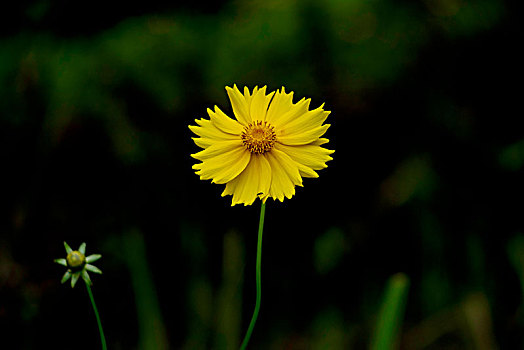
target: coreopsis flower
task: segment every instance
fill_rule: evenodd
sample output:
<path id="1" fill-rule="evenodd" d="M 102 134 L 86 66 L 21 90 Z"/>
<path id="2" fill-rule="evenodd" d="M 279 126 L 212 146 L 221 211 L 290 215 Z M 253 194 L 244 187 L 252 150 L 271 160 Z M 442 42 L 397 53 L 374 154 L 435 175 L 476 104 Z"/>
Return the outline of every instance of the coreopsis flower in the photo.
<path id="1" fill-rule="evenodd" d="M 93 254 L 86 257 L 85 254 L 86 243 L 81 244 L 78 250 L 72 250 L 68 244 L 64 241 L 64 246 L 67 254 L 66 258 L 56 259 L 53 261 L 68 268 L 63 277 L 60 283 L 64 283 L 71 278 L 71 287 L 74 287 L 81 275 L 86 284 L 91 285 L 92 283 L 87 271 L 102 274 L 102 271 L 90 263 L 96 261 L 101 258 L 101 254 Z"/>
<path id="2" fill-rule="evenodd" d="M 232 105 L 235 119 L 230 118 L 215 105 L 214 110 L 207 109 L 210 119 L 195 119 L 197 126 L 188 126 L 198 136 L 192 139 L 203 150 L 191 156 L 202 162 L 193 166 L 201 180 L 210 180 L 214 183 L 227 185 L 221 196 L 232 195 L 232 205 L 239 204 L 250 205 L 259 197 L 264 203 L 269 197 L 282 201 L 286 198 L 291 198 L 295 193 L 295 186 L 302 186 L 302 177 L 318 178 L 316 171 L 327 167 L 326 162 L 333 159 L 329 155 L 335 152 L 321 147 L 330 140 L 322 137 L 330 125 L 324 123 L 330 112 L 323 109 L 324 104 L 310 111 L 310 99 L 304 98 L 293 104 L 293 92 L 287 94 L 284 89 L 266 94 L 266 87 L 253 89 L 252 94 L 246 86 L 243 95 L 235 84 L 233 88 L 225 87 Z"/>

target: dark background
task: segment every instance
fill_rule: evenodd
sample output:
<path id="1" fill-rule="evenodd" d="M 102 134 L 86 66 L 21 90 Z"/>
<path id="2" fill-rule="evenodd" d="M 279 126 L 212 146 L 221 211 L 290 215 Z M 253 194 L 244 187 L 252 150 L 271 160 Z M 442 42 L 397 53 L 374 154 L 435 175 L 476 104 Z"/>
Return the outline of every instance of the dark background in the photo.
<path id="1" fill-rule="evenodd" d="M 83 283 L 73 289 L 59 283 L 65 269 L 52 261 L 65 256 L 64 239 L 74 248 L 86 241 L 88 254 L 99 253 L 104 257 L 95 263 L 105 274 L 90 276 L 110 349 L 173 349 L 236 348 L 248 325 L 255 299 L 254 273 L 259 202 L 250 207 L 230 207 L 230 198 L 219 197 L 224 187 L 200 181 L 193 172 L 190 154 L 198 151 L 187 126 L 216 104 L 233 117 L 224 86 L 267 86 L 270 91 L 284 87 L 298 99 L 311 97 L 313 108 L 325 102 L 330 114 L 327 147 L 337 151 L 318 179 L 306 179 L 293 198 L 282 203 L 268 202 L 264 235 L 262 309 L 250 345 L 255 349 L 367 349 L 388 278 L 399 271 L 409 276 L 410 286 L 400 341 L 401 349 L 515 349 L 523 347 L 522 286 L 524 282 L 523 188 L 524 134 L 521 124 L 522 53 L 521 7 L 498 0 L 352 1 L 217 1 L 211 6 L 196 2 L 83 2 L 42 0 L 14 2 L 0 13 L 0 147 L 2 186 L 0 194 L 0 349 L 91 349 L 100 347 L 95 320 Z"/>

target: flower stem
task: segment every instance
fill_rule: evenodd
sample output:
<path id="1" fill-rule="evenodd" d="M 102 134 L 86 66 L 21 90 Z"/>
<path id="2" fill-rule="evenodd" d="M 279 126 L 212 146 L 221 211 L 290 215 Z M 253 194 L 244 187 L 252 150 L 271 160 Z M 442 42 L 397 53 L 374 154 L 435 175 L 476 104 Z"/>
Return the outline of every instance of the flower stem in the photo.
<path id="1" fill-rule="evenodd" d="M 256 300 L 254 312 L 249 326 L 243 341 L 241 345 L 241 350 L 243 350 L 246 348 L 249 341 L 259 313 L 261 298 L 261 266 L 262 244 L 263 229 L 265 213 L 265 204 L 266 203 L 262 202 L 261 206 L 259 226 L 258 233 L 257 252 L 256 267 Z"/>
<path id="2" fill-rule="evenodd" d="M 107 348 L 104 334 L 102 326 L 97 307 L 96 306 L 92 292 L 90 287 L 88 283 L 85 283 L 91 302 L 97 321 L 100 336 L 101 340 L 102 348 L 103 350 L 107 350 Z"/>

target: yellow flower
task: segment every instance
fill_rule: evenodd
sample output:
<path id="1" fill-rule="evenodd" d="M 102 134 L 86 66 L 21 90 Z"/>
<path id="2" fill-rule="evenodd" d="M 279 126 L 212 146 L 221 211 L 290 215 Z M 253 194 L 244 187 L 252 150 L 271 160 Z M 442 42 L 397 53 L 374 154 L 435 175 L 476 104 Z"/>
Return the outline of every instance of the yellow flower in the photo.
<path id="1" fill-rule="evenodd" d="M 207 109 L 210 119 L 194 120 L 198 126 L 188 126 L 198 136 L 192 139 L 203 150 L 191 156 L 201 162 L 193 166 L 201 180 L 210 180 L 214 183 L 227 185 L 221 196 L 232 195 L 232 205 L 238 204 L 251 205 L 258 196 L 264 203 L 268 197 L 282 201 L 286 198 L 291 198 L 295 193 L 295 186 L 302 186 L 302 177 L 318 178 L 317 170 L 326 168 L 326 162 L 333 159 L 329 156 L 334 152 L 320 146 L 330 141 L 322 137 L 330 125 L 322 125 L 331 112 L 323 110 L 324 105 L 309 111 L 310 99 L 302 99 L 296 103 L 292 103 L 293 93 L 286 93 L 284 88 L 266 95 L 266 87 L 259 89 L 255 87 L 252 92 L 245 86 L 243 95 L 234 84 L 233 88 L 226 87 L 236 120 L 229 117 L 215 105 L 214 111 Z"/>

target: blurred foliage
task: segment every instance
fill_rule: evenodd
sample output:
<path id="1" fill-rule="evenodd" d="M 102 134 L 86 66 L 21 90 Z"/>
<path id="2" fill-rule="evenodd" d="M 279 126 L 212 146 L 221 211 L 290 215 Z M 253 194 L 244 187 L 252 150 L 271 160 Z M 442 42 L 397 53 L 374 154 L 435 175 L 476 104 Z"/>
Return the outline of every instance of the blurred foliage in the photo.
<path id="1" fill-rule="evenodd" d="M 377 325 L 371 340 L 371 349 L 398 349 L 400 331 L 403 320 L 409 287 L 409 278 L 404 274 L 400 273 L 391 277 L 388 281 L 384 295 L 382 305 L 377 320 Z"/>
<path id="2" fill-rule="evenodd" d="M 336 227 L 330 229 L 325 233 L 317 238 L 315 242 L 313 259 L 314 261 L 315 269 L 317 273 L 324 274 L 335 268 L 340 262 L 345 252 L 345 236 L 342 230 Z"/>
<path id="3" fill-rule="evenodd" d="M 512 171 L 516 171 L 522 168 L 524 164 L 524 139 L 508 146 L 500 152 L 499 157 L 500 164 L 505 168 Z"/>
<path id="4" fill-rule="evenodd" d="M 138 338 L 139 349 L 169 349 L 162 318 L 156 295 L 155 289 L 149 269 L 145 251 L 143 237 L 137 229 L 124 233 L 122 245 L 125 252 L 126 260 L 129 267 L 132 284 L 136 302 L 138 329 L 139 329 Z"/>
<path id="5" fill-rule="evenodd" d="M 25 349 L 74 343 L 77 326 L 92 331 L 93 337 L 76 346 L 91 349 L 98 345 L 95 326 L 87 316 L 73 323 L 62 320 L 91 312 L 82 292 L 60 288 L 60 271 L 51 263 L 65 239 L 74 245 L 84 241 L 103 254 L 103 275 L 94 281 L 94 290 L 110 348 L 235 349 L 248 323 L 255 295 L 254 273 L 257 209 L 230 207 L 217 185 L 200 182 L 192 172 L 190 153 L 195 152 L 187 125 L 215 104 L 232 115 L 223 86 L 235 84 L 294 91 L 296 100 L 307 97 L 331 110 L 329 137 L 336 154 L 319 179 L 306 182 L 291 201 L 268 205 L 264 252 L 262 309 L 251 343 L 254 349 L 369 349 L 376 329 L 397 328 L 389 333 L 401 349 L 486 349 L 523 347 L 522 205 L 524 170 L 524 137 L 516 116 L 521 96 L 509 79 L 518 80 L 522 72 L 519 50 L 521 7 L 501 0 L 424 0 L 413 2 L 384 0 L 270 1 L 219 1 L 209 5 L 155 1 L 140 4 L 96 1 L 88 3 L 38 0 L 10 4 L 2 13 L 0 24 L 0 152 L 3 165 L 0 241 L 0 347 Z M 406 283 L 383 294 L 383 285 L 392 275 L 409 282 L 409 296 L 405 299 Z M 388 313 L 396 322 L 382 322 Z"/>

